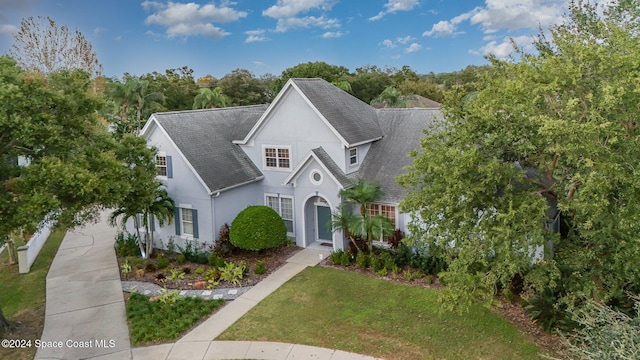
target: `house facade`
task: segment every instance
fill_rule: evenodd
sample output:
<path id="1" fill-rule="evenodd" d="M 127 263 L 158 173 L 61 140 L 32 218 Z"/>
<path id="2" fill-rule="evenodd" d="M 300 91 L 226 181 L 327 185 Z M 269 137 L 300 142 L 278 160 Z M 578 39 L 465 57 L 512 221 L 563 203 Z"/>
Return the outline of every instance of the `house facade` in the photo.
<path id="1" fill-rule="evenodd" d="M 155 237 L 165 244 L 171 237 L 177 245 L 196 238 L 199 242 L 212 243 L 216 240 L 219 230 L 225 223 L 230 225 L 237 214 L 249 205 L 267 205 L 277 211 L 284 220 L 289 237 L 300 247 L 323 246 L 337 250 L 347 247 L 347 241 L 341 231 L 333 231 L 327 224 L 342 203 L 338 191 L 349 186 L 352 180 L 362 179 L 380 184 L 386 195 L 367 211 L 386 215 L 399 229 L 406 230 L 410 215 L 398 212 L 398 204 L 405 192 L 395 182 L 395 178 L 410 162 L 409 151 L 417 148 L 424 129 L 442 116 L 440 108 L 376 109 L 321 79 L 290 79 L 271 104 L 239 107 L 159 113 L 153 114 L 141 132 L 150 145 L 158 149 L 157 166 L 159 176 L 176 205 L 175 222 L 163 227 L 154 225 Z"/>

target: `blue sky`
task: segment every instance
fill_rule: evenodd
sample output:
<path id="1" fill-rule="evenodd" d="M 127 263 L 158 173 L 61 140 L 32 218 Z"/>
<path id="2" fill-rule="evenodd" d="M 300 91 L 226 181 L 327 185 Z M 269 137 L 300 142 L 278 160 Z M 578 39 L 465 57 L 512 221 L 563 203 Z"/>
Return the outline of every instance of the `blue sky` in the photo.
<path id="1" fill-rule="evenodd" d="M 66 25 L 72 30 L 77 28 L 92 44 L 106 75 L 120 77 L 126 72 L 137 75 L 185 66 L 192 68 L 196 78 L 209 74 L 219 78 L 237 68 L 248 69 L 257 76 L 267 73 L 278 75 L 285 69 L 308 61 L 323 61 L 333 65 L 342 65 L 353 71 L 358 67 L 369 65 L 400 68 L 406 64 L 419 74 L 458 71 L 469 65 L 482 65 L 487 63 L 484 57 L 490 53 L 502 58 L 511 54 L 510 38 L 527 50 L 540 25 L 544 28 L 561 21 L 567 5 L 567 0 L 240 0 L 233 1 L 217 0 L 0 0 L 0 54 L 6 54 L 13 43 L 13 35 L 19 27 L 21 18 L 32 16 L 49 16 L 60 25 Z"/>

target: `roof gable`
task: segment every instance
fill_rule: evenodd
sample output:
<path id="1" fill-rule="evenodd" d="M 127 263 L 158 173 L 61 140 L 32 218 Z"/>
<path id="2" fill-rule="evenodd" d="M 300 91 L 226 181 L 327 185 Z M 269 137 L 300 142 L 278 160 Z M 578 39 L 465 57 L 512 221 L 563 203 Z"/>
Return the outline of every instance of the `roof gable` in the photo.
<path id="1" fill-rule="evenodd" d="M 358 172 L 360 177 L 370 182 L 375 182 L 379 184 L 385 193 L 381 201 L 395 203 L 399 202 L 405 195 L 405 190 L 396 183 L 395 177 L 403 173 L 405 168 L 411 164 L 412 160 L 408 155 L 411 150 L 420 149 L 420 141 L 425 130 L 431 128 L 437 121 L 442 119 L 442 112 L 438 109 L 414 108 L 410 109 L 404 108 L 378 109 L 378 117 L 381 128 L 384 134 L 383 138 L 372 144 Z"/>
<path id="2" fill-rule="evenodd" d="M 382 132 L 377 120 L 377 112 L 374 108 L 324 80 L 316 78 L 306 79 L 293 78 L 288 81 L 267 110 L 243 140 L 235 142 L 239 144 L 246 144 L 259 130 L 278 106 L 288 91 L 297 91 L 307 103 L 341 141 L 345 147 L 349 147 L 360 144 L 377 140 L 381 138 Z"/>
<path id="3" fill-rule="evenodd" d="M 257 105 L 239 107 L 159 113 L 153 115 L 154 120 L 165 132 L 177 147 L 198 177 L 202 179 L 209 193 L 213 193 L 254 181 L 262 179 L 262 173 L 239 146 L 232 143 L 233 140 L 244 137 L 264 112 L 267 105 Z M 148 130 L 146 124 L 143 134 Z"/>
<path id="4" fill-rule="evenodd" d="M 315 159 L 316 162 L 320 164 L 324 171 L 328 173 L 329 175 L 340 188 L 347 188 L 350 184 L 349 177 L 345 174 L 322 147 L 313 149 L 302 159 L 297 168 L 292 171 L 283 182 L 284 185 L 289 184 L 297 178 L 303 170 L 307 168 L 311 159 Z"/>

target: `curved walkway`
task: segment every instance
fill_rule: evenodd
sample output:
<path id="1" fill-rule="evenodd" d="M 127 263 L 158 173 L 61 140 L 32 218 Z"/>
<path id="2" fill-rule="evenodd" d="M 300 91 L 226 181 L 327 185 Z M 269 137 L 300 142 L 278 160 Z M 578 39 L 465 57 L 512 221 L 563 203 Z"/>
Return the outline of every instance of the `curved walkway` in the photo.
<path id="1" fill-rule="evenodd" d="M 106 224 L 107 213 L 102 213 L 102 221 L 67 233 L 54 259 L 47 277 L 45 325 L 35 359 L 122 359 L 132 360 L 160 359 L 169 360 L 256 359 L 267 359 L 282 360 L 299 359 L 342 360 L 353 359 L 372 360 L 372 357 L 335 350 L 301 345 L 267 342 L 229 341 L 214 341 L 222 332 L 280 286 L 308 266 L 314 266 L 330 253 L 323 250 L 305 249 L 292 256 L 285 265 L 223 307 L 214 314 L 175 343 L 144 347 L 131 348 L 119 271 L 113 246 L 116 230 Z"/>

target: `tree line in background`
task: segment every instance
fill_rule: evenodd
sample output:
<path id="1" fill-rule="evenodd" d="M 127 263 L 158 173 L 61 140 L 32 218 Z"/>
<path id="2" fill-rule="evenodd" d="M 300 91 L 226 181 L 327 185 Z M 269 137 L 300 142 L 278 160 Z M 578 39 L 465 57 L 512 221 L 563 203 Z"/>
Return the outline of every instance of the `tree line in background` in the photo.
<path id="1" fill-rule="evenodd" d="M 437 102 L 443 101 L 445 92 L 460 85 L 470 92 L 475 90 L 474 82 L 487 67 L 470 66 L 463 70 L 452 73 L 419 75 L 406 66 L 401 69 L 389 68 L 382 69 L 375 66 L 367 66 L 357 69 L 353 73 L 344 67 L 328 64 L 324 62 L 308 62 L 284 70 L 280 76 L 269 74 L 257 77 L 247 69 L 237 69 L 219 79 L 209 75 L 197 79 L 193 78 L 193 70 L 187 67 L 169 69 L 162 73 L 155 72 L 139 76 L 125 74 L 121 79 L 100 77 L 96 79 L 98 91 L 105 96 L 107 103 L 104 116 L 117 127 L 119 132 L 131 132 L 139 130 L 153 112 L 252 105 L 270 103 L 290 78 L 321 78 L 343 89 L 366 103 L 383 107 L 404 107 L 421 102 L 410 102 L 418 96 Z"/>

